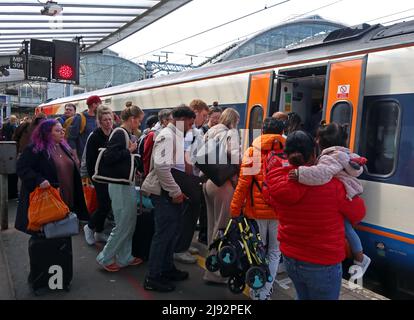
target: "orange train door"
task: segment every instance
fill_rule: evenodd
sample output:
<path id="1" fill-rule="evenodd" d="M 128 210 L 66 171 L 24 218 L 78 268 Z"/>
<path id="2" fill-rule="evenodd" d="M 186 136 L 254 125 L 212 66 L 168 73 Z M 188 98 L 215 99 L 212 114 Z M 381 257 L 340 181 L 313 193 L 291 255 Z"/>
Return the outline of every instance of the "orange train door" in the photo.
<path id="1" fill-rule="evenodd" d="M 352 150 L 358 150 L 357 140 L 356 139 L 360 126 L 363 103 L 367 59 L 366 55 L 362 57 L 346 60 L 329 62 L 326 83 L 326 89 L 324 111 L 324 119 L 328 122 L 335 122 L 350 125 L 349 134 L 349 148 Z"/>
<path id="2" fill-rule="evenodd" d="M 245 129 L 247 129 L 244 136 L 244 150 L 249 146 L 250 146 L 253 140 L 260 132 L 264 118 L 268 116 L 271 101 L 274 78 L 274 70 L 264 72 L 254 73 L 250 75 L 249 80 L 246 116 L 246 125 Z"/>

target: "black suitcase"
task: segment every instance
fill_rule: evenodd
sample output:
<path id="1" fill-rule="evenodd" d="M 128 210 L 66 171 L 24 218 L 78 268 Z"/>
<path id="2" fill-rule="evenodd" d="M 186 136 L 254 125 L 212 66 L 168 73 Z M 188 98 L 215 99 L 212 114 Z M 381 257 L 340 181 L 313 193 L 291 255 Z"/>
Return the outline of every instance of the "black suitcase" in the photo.
<path id="1" fill-rule="evenodd" d="M 73 275 L 72 239 L 69 237 L 49 239 L 39 236 L 32 236 L 29 241 L 30 274 L 29 275 L 28 282 L 35 294 L 38 293 L 38 289 L 49 289 L 49 279 L 56 273 L 51 266 L 59 266 L 62 268 L 63 290 L 69 291 Z"/>
<path id="2" fill-rule="evenodd" d="M 140 258 L 146 261 L 149 259 L 150 248 L 154 232 L 154 213 L 152 209 L 142 209 L 142 214 L 138 214 L 137 217 L 136 227 L 134 232 L 132 246 L 132 256 Z"/>

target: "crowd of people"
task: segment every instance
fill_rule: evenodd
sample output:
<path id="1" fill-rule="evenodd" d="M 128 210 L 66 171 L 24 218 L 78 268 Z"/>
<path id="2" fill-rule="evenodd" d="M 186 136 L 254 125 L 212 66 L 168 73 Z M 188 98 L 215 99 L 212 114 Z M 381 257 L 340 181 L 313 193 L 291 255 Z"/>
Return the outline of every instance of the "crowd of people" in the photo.
<path id="1" fill-rule="evenodd" d="M 199 231 L 198 240 L 208 246 L 225 229 L 230 218 L 242 215 L 256 220 L 262 240 L 266 248 L 272 280 L 259 290 L 250 290 L 251 299 L 260 300 L 270 299 L 280 260 L 282 259 L 293 282 L 299 299 L 339 299 L 346 240 L 351 248 L 355 263 L 365 272 L 370 262 L 353 227 L 364 218 L 365 210 L 364 202 L 359 196 L 363 190 L 357 178 L 362 172 L 366 159 L 347 149 L 347 127 L 336 123 L 322 123 L 318 130 L 305 131 L 299 116 L 294 113 L 277 112 L 264 120 L 261 135 L 252 141 L 251 145 L 242 155 L 238 128 L 240 116 L 236 109 L 229 107 L 223 110 L 216 101 L 210 106 L 197 98 L 189 104 L 159 111 L 157 116 L 146 117 L 146 129 L 141 133 L 140 128 L 146 113 L 131 102 L 127 102 L 118 120 L 110 107 L 103 105 L 99 96 L 92 96 L 87 99 L 88 110 L 77 113 L 75 104 L 66 104 L 64 116 L 54 119 L 41 113 L 17 126 L 17 118 L 12 116 L 2 135 L 17 141 L 18 158 L 17 170 L 21 183 L 17 216 L 15 225 L 18 230 L 34 235 L 27 227 L 31 192 L 38 188 L 58 187 L 63 202 L 84 222 L 83 233 L 89 246 L 101 241 L 106 244 L 95 260 L 107 272 L 116 272 L 125 267 L 142 264 L 143 260 L 132 255 L 132 241 L 137 219 L 137 197 L 148 196 L 154 208 L 154 232 L 150 248 L 147 273 L 144 282 L 144 289 L 167 292 L 175 290 L 174 282 L 186 280 L 190 274 L 178 268 L 178 263 L 196 263 L 198 251 L 192 244 L 197 226 Z M 220 186 L 196 165 L 197 152 L 210 141 L 220 141 L 227 156 L 238 168 Z M 92 214 L 88 213 L 82 187 L 86 183 L 91 183 L 96 190 L 97 208 Z M 206 271 L 203 278 L 207 282 L 225 284 L 229 280 L 217 272 Z M 105 220 L 112 220 L 114 225 L 108 237 L 104 232 Z"/>

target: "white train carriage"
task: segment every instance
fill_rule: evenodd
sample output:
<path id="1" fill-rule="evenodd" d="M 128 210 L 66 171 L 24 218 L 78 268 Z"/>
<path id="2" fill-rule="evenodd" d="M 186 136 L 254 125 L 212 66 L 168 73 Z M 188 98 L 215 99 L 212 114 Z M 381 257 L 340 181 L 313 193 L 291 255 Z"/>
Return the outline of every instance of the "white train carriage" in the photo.
<path id="1" fill-rule="evenodd" d="M 260 129 L 264 117 L 276 111 L 293 111 L 299 114 L 306 126 L 310 121 L 314 106 L 322 105 L 325 120 L 350 124 L 350 148 L 369 159 L 368 170 L 362 177 L 365 189 L 363 197 L 366 201 L 367 215 L 358 228 L 366 252 L 373 260 L 369 272 L 395 293 L 414 294 L 414 277 L 409 273 L 414 267 L 414 73 L 414 22 L 405 22 L 387 27 L 379 25 L 340 29 L 302 43 L 290 48 L 222 63 L 163 77 L 136 82 L 60 99 L 39 106 L 37 111 L 42 110 L 48 114 L 61 114 L 66 103 L 71 102 L 77 104 L 78 110 L 86 107 L 86 98 L 93 94 L 101 96 L 105 104 L 109 104 L 117 111 L 122 110 L 126 101 L 131 101 L 144 109 L 147 115 L 152 114 L 163 108 L 176 106 L 198 98 L 210 103 L 217 100 L 223 107 L 235 107 L 241 114 L 241 128 Z"/>

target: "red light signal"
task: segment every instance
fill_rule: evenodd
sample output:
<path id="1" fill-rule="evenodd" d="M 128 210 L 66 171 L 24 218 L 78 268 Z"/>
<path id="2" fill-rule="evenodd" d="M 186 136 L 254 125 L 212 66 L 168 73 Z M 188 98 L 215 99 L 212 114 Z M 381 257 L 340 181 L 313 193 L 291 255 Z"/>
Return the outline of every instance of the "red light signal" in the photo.
<path id="1" fill-rule="evenodd" d="M 56 40 L 53 41 L 54 45 L 53 72 L 53 79 L 58 80 L 69 81 L 69 82 L 79 84 L 79 43 Z"/>
<path id="2" fill-rule="evenodd" d="M 72 67 L 71 67 L 68 65 L 61 65 L 58 70 L 58 72 L 59 76 L 63 79 L 71 79 L 74 73 Z"/>

